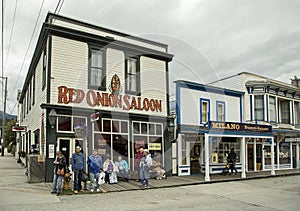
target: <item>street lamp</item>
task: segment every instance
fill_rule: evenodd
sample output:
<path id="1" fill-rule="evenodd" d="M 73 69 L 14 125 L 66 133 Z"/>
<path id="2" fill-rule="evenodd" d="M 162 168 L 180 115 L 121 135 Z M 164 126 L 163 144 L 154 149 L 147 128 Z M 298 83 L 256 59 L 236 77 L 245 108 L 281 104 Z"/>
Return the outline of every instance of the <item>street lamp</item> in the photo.
<path id="1" fill-rule="evenodd" d="M 56 122 L 57 114 L 55 110 L 56 109 L 51 109 L 51 110 L 48 116 L 50 125 L 51 125 L 51 129 L 52 127 L 53 129 Z"/>

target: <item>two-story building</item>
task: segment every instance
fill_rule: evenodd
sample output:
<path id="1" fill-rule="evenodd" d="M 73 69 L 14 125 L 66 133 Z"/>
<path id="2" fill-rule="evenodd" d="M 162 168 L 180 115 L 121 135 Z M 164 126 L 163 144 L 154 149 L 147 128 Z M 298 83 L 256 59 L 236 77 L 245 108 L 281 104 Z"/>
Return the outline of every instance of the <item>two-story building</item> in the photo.
<path id="1" fill-rule="evenodd" d="M 274 141 L 274 145 L 275 169 L 285 169 L 300 168 L 300 158 L 299 160 L 300 150 L 299 146 L 300 142 L 300 93 L 299 80 L 296 76 L 292 80 L 292 84 L 289 84 L 247 72 L 242 72 L 240 73 L 211 83 L 211 85 L 217 86 L 244 92 L 245 94 L 243 100 L 244 114 L 243 121 L 247 123 L 267 125 L 272 126 L 272 133 Z M 271 153 L 272 149 L 271 144 L 260 139 L 250 140 L 247 143 L 247 151 L 248 157 L 254 156 L 256 163 L 261 163 L 261 165 L 254 165 L 248 164 L 248 170 L 266 170 L 270 169 L 271 159 Z"/>
<path id="2" fill-rule="evenodd" d="M 178 137 L 172 146 L 173 150 L 172 158 L 173 162 L 173 174 L 184 175 L 188 175 L 201 172 L 205 173 L 205 180 L 210 181 L 210 174 L 221 173 L 227 161 L 228 154 L 233 147 L 237 155 L 237 168 L 242 177 L 246 177 L 246 171 L 249 171 L 249 165 L 256 164 L 253 157 L 249 157 L 246 150 L 246 143 L 250 141 L 259 139 L 263 142 L 271 143 L 273 139 L 270 126 L 265 125 L 245 123 L 243 120 L 245 111 L 244 106 L 244 92 L 231 89 L 221 88 L 216 86 L 200 84 L 193 82 L 179 80 L 175 82 L 176 84 L 176 106 Z"/>
<path id="3" fill-rule="evenodd" d="M 61 150 L 67 159 L 67 165 L 70 165 L 70 160 L 76 145 L 80 145 L 87 157 L 95 148 L 102 157 L 108 156 L 114 159 L 119 155 L 123 156 L 128 162 L 132 171 L 135 167 L 134 156 L 139 147 L 148 148 L 152 154 L 161 156 L 163 164 L 167 169 L 171 169 L 171 157 L 168 152 L 171 146 L 168 130 L 169 114 L 169 97 L 168 93 L 169 69 L 168 65 L 174 56 L 168 53 L 167 45 L 98 26 L 55 14 L 49 13 L 42 27 L 25 81 L 18 98 L 19 104 L 18 122 L 20 126 L 26 126 L 27 131 L 18 134 L 19 149 L 29 153 L 31 145 L 39 151 L 38 163 L 45 168 L 43 175 L 45 181 L 51 181 L 53 174 L 53 162 L 56 150 Z"/>

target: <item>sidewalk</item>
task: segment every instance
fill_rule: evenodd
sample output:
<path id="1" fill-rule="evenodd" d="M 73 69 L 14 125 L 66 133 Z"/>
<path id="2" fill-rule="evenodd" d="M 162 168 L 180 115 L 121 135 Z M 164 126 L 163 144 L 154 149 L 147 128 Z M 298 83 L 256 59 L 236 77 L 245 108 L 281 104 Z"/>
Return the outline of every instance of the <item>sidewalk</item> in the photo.
<path id="1" fill-rule="evenodd" d="M 0 185 L 0 190 L 16 190 L 26 192 L 30 191 L 42 193 L 46 195 L 50 195 L 51 189 L 51 183 L 28 183 L 27 178 L 25 174 L 25 168 L 20 164 L 18 164 L 16 159 L 10 154 L 6 153 L 4 157 L 0 157 L 0 176 L 1 180 Z M 247 178 L 241 178 L 240 172 L 238 175 L 229 175 L 225 176 L 221 175 L 210 175 L 211 181 L 208 182 L 204 181 L 204 174 L 200 174 L 188 176 L 171 176 L 166 179 L 160 180 L 150 179 L 149 184 L 149 188 L 163 188 L 180 186 L 212 183 L 233 181 L 249 179 L 254 179 L 270 177 L 283 176 L 287 176 L 300 174 L 300 169 L 290 169 L 288 170 L 277 170 L 276 175 L 272 176 L 270 171 L 260 172 L 255 172 L 247 173 Z M 121 180 L 116 184 L 103 184 L 100 188 L 102 193 L 122 191 L 141 190 L 139 182 L 134 181 L 126 182 Z M 74 192 L 68 191 L 64 191 L 65 194 L 70 194 Z M 88 189 L 83 193 L 89 193 Z M 72 186 L 73 182 L 71 180 L 70 185 Z"/>

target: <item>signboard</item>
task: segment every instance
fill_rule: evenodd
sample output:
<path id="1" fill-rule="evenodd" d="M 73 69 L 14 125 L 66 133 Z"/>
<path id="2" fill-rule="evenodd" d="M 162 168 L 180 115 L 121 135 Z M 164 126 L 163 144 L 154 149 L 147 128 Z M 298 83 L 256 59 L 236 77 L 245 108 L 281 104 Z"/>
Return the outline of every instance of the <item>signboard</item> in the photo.
<path id="1" fill-rule="evenodd" d="M 243 123 L 227 122 L 220 122 L 210 121 L 209 124 L 209 130 L 216 131 L 222 131 L 241 132 L 248 132 L 267 133 L 271 133 L 272 131 L 272 127 L 267 125 L 248 124 Z"/>
<path id="2" fill-rule="evenodd" d="M 95 113 L 90 116 L 91 120 L 91 122 L 94 122 L 99 120 L 99 113 L 97 113 L 99 112 Z"/>
<path id="3" fill-rule="evenodd" d="M 148 145 L 148 149 L 151 150 L 161 150 L 161 143 L 149 143 Z"/>
<path id="4" fill-rule="evenodd" d="M 300 138 L 285 138 L 285 142 L 300 142 Z"/>
<path id="5" fill-rule="evenodd" d="M 49 158 L 55 158 L 55 148 L 54 144 L 49 144 Z"/>
<path id="6" fill-rule="evenodd" d="M 12 129 L 13 132 L 26 132 L 27 129 L 26 126 L 13 126 Z"/>

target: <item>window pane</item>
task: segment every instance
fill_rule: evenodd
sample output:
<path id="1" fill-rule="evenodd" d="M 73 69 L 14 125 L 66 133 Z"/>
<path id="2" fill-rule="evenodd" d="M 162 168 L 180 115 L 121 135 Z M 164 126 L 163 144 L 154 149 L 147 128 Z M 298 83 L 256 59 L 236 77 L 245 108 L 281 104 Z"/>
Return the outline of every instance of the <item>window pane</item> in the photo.
<path id="1" fill-rule="evenodd" d="M 255 110 L 255 120 L 264 120 L 264 96 L 260 95 L 262 96 L 255 96 L 255 106 L 254 104 L 255 108 L 254 108 Z"/>
<path id="2" fill-rule="evenodd" d="M 156 124 L 156 135 L 162 135 L 162 128 L 161 124 Z"/>
<path id="3" fill-rule="evenodd" d="M 270 121 L 276 121 L 276 110 L 275 97 L 270 97 L 269 99 L 270 115 Z"/>
<path id="4" fill-rule="evenodd" d="M 147 127 L 147 123 L 141 123 L 141 133 L 143 134 L 147 134 L 147 130 L 148 132 Z"/>
<path id="5" fill-rule="evenodd" d="M 300 103 L 299 102 L 295 102 L 295 124 L 300 124 Z"/>
<path id="6" fill-rule="evenodd" d="M 120 128 L 119 130 L 119 121 L 112 121 L 113 126 L 112 124 L 113 130 L 113 132 L 119 132 Z"/>
<path id="7" fill-rule="evenodd" d="M 72 131 L 71 128 L 71 117 L 65 116 L 59 116 L 57 120 L 58 124 L 58 130 L 63 131 Z"/>
<path id="8" fill-rule="evenodd" d="M 111 132 L 111 123 L 110 125 L 111 121 L 109 120 L 103 120 L 103 131 L 106 132 Z"/>
<path id="9" fill-rule="evenodd" d="M 136 134 L 140 134 L 140 123 L 134 122 L 133 125 L 133 131 L 134 129 L 133 133 Z"/>
<path id="10" fill-rule="evenodd" d="M 128 122 L 122 121 L 121 124 L 121 133 L 128 133 Z"/>
<path id="11" fill-rule="evenodd" d="M 280 105 L 281 109 L 281 123 L 284 123 L 289 124 L 290 122 L 290 112 L 289 101 L 281 101 L 280 103 L 281 107 Z"/>
<path id="12" fill-rule="evenodd" d="M 207 122 L 208 120 L 208 103 L 206 102 L 202 102 L 202 121 L 200 122 Z"/>

